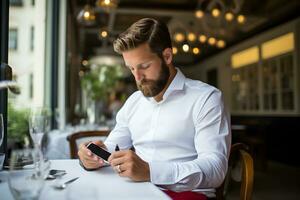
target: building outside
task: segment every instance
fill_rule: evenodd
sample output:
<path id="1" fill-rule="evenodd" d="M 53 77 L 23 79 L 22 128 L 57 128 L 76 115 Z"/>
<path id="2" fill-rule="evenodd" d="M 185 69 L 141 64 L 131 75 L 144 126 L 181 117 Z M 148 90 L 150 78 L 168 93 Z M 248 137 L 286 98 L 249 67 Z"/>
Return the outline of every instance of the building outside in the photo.
<path id="1" fill-rule="evenodd" d="M 44 102 L 45 74 L 45 38 L 46 28 L 45 24 L 46 18 L 46 0 L 40 0 L 36 1 L 32 0 L 10 0 L 9 25 L 9 43 L 8 64 L 13 68 L 13 75 L 20 87 L 21 93 L 20 95 L 14 96 L 10 95 L 9 102 L 15 107 L 29 108 L 35 106 L 42 106 Z"/>

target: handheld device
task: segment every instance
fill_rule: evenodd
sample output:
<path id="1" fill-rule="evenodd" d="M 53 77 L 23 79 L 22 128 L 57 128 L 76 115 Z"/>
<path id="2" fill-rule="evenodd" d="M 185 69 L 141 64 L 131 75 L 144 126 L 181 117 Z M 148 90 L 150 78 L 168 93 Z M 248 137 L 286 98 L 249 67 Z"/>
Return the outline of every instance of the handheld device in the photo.
<path id="1" fill-rule="evenodd" d="M 87 145 L 87 148 L 93 152 L 93 153 L 101 158 L 106 161 L 108 161 L 108 159 L 111 154 L 111 153 L 104 149 L 92 143 L 91 143 Z"/>

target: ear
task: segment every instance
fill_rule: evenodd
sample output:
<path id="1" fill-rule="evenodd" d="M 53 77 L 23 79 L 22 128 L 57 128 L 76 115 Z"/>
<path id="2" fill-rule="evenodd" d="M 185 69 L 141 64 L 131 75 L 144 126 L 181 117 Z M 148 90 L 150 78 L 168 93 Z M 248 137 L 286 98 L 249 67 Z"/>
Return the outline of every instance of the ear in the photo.
<path id="1" fill-rule="evenodd" d="M 168 48 L 164 49 L 164 50 L 162 54 L 164 60 L 167 65 L 172 63 L 173 56 L 172 52 L 172 48 Z"/>

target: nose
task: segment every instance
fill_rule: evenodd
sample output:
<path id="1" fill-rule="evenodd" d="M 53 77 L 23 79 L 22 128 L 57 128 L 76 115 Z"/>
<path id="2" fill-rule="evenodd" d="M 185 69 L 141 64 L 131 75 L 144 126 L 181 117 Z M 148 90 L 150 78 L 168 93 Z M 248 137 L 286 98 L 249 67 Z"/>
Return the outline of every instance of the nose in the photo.
<path id="1" fill-rule="evenodd" d="M 140 71 L 142 70 L 137 69 L 135 70 L 134 70 L 133 74 L 135 78 L 136 81 L 141 81 L 142 80 L 144 76 L 142 72 Z"/>

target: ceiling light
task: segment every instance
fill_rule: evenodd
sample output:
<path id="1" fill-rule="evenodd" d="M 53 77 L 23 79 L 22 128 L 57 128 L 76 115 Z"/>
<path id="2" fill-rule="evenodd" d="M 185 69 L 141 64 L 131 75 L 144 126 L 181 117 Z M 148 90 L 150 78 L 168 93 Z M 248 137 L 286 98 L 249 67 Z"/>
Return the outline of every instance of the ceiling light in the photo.
<path id="1" fill-rule="evenodd" d="M 196 35 L 193 33 L 189 33 L 187 39 L 188 37 L 188 40 L 192 42 L 196 40 Z"/>
<path id="2" fill-rule="evenodd" d="M 230 22 L 231 21 L 232 21 L 234 17 L 233 13 L 229 12 L 228 11 L 225 15 L 225 19 Z"/>
<path id="3" fill-rule="evenodd" d="M 78 77 L 83 77 L 84 75 L 84 71 L 82 70 L 80 70 L 78 74 L 80 76 Z"/>
<path id="4" fill-rule="evenodd" d="M 88 65 L 88 61 L 87 60 L 83 60 L 82 63 L 83 66 L 87 66 Z"/>
<path id="5" fill-rule="evenodd" d="M 178 42 L 183 42 L 185 39 L 185 37 L 183 33 L 176 33 L 174 37 L 175 41 Z"/>
<path id="6" fill-rule="evenodd" d="M 189 50 L 189 45 L 188 44 L 184 44 L 182 47 L 182 48 L 184 52 L 188 52 Z"/>
<path id="7" fill-rule="evenodd" d="M 214 8 L 211 13 L 213 17 L 219 17 L 221 12 L 220 11 L 218 8 Z"/>
<path id="8" fill-rule="evenodd" d="M 238 23 L 242 24 L 245 23 L 246 19 L 244 15 L 238 15 L 237 18 Z"/>
<path id="9" fill-rule="evenodd" d="M 106 11 L 109 12 L 112 10 L 115 10 L 118 6 L 119 0 L 97 0 L 95 4 L 96 4 L 97 7 L 101 8 Z"/>
<path id="10" fill-rule="evenodd" d="M 200 35 L 198 38 L 198 39 L 201 43 L 205 43 L 207 39 L 208 38 L 204 35 Z"/>
<path id="11" fill-rule="evenodd" d="M 224 48 L 225 46 L 226 45 L 224 40 L 220 40 L 216 42 L 218 43 L 216 44 L 218 48 Z"/>
<path id="12" fill-rule="evenodd" d="M 196 55 L 200 53 L 200 49 L 198 47 L 194 47 L 193 49 L 193 53 Z"/>
<path id="13" fill-rule="evenodd" d="M 106 38 L 108 35 L 108 31 L 106 30 L 100 30 L 99 35 L 100 38 Z"/>
<path id="14" fill-rule="evenodd" d="M 217 40 L 213 37 L 211 37 L 208 39 L 208 43 L 211 45 L 215 45 L 216 41 Z"/>
<path id="15" fill-rule="evenodd" d="M 78 22 L 83 24 L 86 25 L 91 25 L 95 24 L 95 20 L 96 18 L 94 8 L 92 7 L 88 4 L 86 4 L 82 10 L 78 13 L 77 20 Z"/>
<path id="16" fill-rule="evenodd" d="M 174 55 L 178 53 L 178 51 L 177 47 L 172 47 L 172 52 Z"/>
<path id="17" fill-rule="evenodd" d="M 204 13 L 203 11 L 199 9 L 200 10 L 196 10 L 195 13 L 196 18 L 201 19 L 202 17 L 203 19 Z"/>

